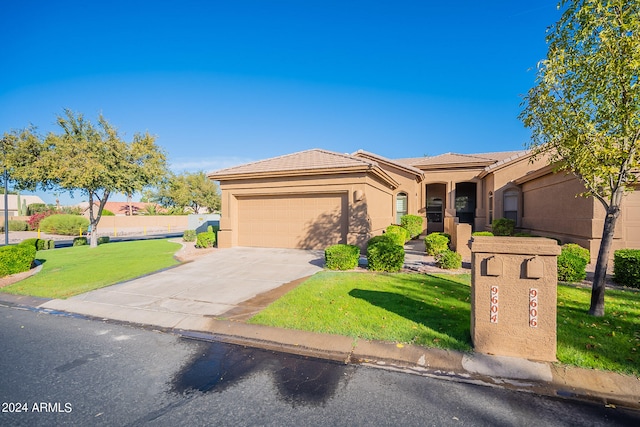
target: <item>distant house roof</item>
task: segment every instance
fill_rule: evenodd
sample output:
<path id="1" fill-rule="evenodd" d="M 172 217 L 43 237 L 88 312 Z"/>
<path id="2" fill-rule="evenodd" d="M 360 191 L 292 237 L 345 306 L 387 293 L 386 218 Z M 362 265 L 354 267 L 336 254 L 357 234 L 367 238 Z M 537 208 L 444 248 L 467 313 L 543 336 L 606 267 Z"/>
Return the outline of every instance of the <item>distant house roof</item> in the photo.
<path id="1" fill-rule="evenodd" d="M 208 174 L 209 179 L 220 180 L 282 176 L 317 175 L 329 173 L 344 173 L 360 171 L 370 171 L 394 186 L 398 186 L 396 182 L 380 168 L 377 162 L 368 159 L 321 149 L 308 150 L 249 163 L 216 171 Z"/>
<path id="2" fill-rule="evenodd" d="M 25 200 L 27 206 L 34 204 L 46 204 L 39 196 L 31 195 L 20 195 L 21 205 Z M 8 210 L 14 212 L 19 210 L 17 202 L 17 195 L 13 194 L 8 194 Z M 0 196 L 0 216 L 2 215 L 2 211 L 4 211 L 4 192 Z"/>
<path id="3" fill-rule="evenodd" d="M 486 167 L 499 162 L 503 162 L 514 157 L 519 157 L 528 152 L 521 150 L 519 151 L 498 152 L 471 154 L 445 153 L 437 156 L 397 159 L 396 162 L 412 166 L 421 170 L 440 169 L 464 167 Z"/>

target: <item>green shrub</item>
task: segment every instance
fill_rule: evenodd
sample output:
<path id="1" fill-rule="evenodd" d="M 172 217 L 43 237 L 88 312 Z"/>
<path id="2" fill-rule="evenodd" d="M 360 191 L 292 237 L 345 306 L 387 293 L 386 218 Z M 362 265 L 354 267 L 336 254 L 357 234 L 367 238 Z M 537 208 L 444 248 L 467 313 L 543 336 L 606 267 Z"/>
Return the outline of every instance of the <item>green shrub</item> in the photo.
<path id="1" fill-rule="evenodd" d="M 99 238 L 98 236 L 97 243 L 98 245 L 105 244 L 110 242 L 110 240 L 109 236 L 100 236 Z"/>
<path id="2" fill-rule="evenodd" d="M 89 221 L 87 218 L 76 215 L 62 214 L 60 215 L 52 215 L 45 218 L 40 221 L 40 229 L 46 233 L 72 236 L 87 232 L 87 229 L 89 225 Z"/>
<path id="3" fill-rule="evenodd" d="M 488 231 L 478 231 L 473 233 L 472 232 L 472 236 L 494 236 L 494 234 L 492 232 Z"/>
<path id="4" fill-rule="evenodd" d="M 9 231 L 27 231 L 28 229 L 28 225 L 26 221 L 20 220 L 9 220 L 8 223 Z"/>
<path id="5" fill-rule="evenodd" d="M 46 204 L 40 203 L 34 203 L 27 206 L 27 215 L 30 216 L 50 210 L 50 209 Z"/>
<path id="6" fill-rule="evenodd" d="M 405 235 L 402 233 L 393 232 L 391 233 L 386 233 L 382 235 L 374 237 L 368 241 L 367 245 L 374 244 L 383 241 L 395 244 L 400 246 L 404 246 L 405 242 Z"/>
<path id="7" fill-rule="evenodd" d="M 185 230 L 184 234 L 183 235 L 183 241 L 188 242 L 194 242 L 196 239 L 196 230 Z"/>
<path id="8" fill-rule="evenodd" d="M 115 215 L 112 211 L 105 209 L 103 209 L 102 212 L 102 216 L 115 216 Z"/>
<path id="9" fill-rule="evenodd" d="M 368 240 L 367 244 L 367 248 L 372 245 L 377 244 L 382 242 L 386 243 L 390 243 L 397 244 L 402 246 L 404 242 L 400 243 L 401 237 L 399 234 L 395 234 L 384 234 L 372 237 Z"/>
<path id="10" fill-rule="evenodd" d="M 52 240 L 47 240 L 34 238 L 26 239 L 19 243 L 19 245 L 29 246 L 33 247 L 38 251 L 51 249 L 55 248 L 55 242 Z"/>
<path id="11" fill-rule="evenodd" d="M 202 232 L 197 234 L 196 239 L 196 248 L 209 248 L 214 246 L 216 241 L 215 233 L 207 231 L 208 232 Z"/>
<path id="12" fill-rule="evenodd" d="M 368 269 L 375 271 L 380 271 L 395 272 L 400 271 L 404 264 L 405 252 L 403 247 L 392 243 L 382 242 L 381 242 L 368 246 L 367 251 Z"/>
<path id="13" fill-rule="evenodd" d="M 631 287 L 640 288 L 640 250 L 634 249 L 621 249 L 614 252 L 614 281 L 620 284 Z"/>
<path id="14" fill-rule="evenodd" d="M 446 269 L 458 269 L 462 267 L 462 256 L 458 253 L 447 249 L 447 250 L 439 253 L 435 256 L 436 264 L 439 268 Z"/>
<path id="15" fill-rule="evenodd" d="M 398 234 L 402 236 L 403 240 L 403 245 L 411 239 L 411 236 L 408 230 L 398 225 L 394 225 L 392 224 L 386 228 L 386 234 Z"/>
<path id="16" fill-rule="evenodd" d="M 493 220 L 492 225 L 493 232 L 495 236 L 510 236 L 514 234 L 515 225 L 515 221 L 505 218 L 501 218 Z"/>
<path id="17" fill-rule="evenodd" d="M 586 267 L 587 261 L 575 252 L 562 248 L 562 253 L 557 257 L 558 280 L 565 282 L 580 282 L 586 278 Z"/>
<path id="18" fill-rule="evenodd" d="M 401 226 L 406 229 L 409 233 L 411 238 L 416 238 L 422 233 L 423 229 L 423 217 L 416 215 L 412 215 L 408 214 L 410 215 L 405 215 L 401 217 Z"/>
<path id="19" fill-rule="evenodd" d="M 20 242 L 19 245 L 27 246 L 31 246 L 38 250 L 38 241 L 41 239 L 33 238 L 27 238 L 29 239 L 25 239 Z"/>
<path id="20" fill-rule="evenodd" d="M 537 237 L 529 233 L 520 232 L 519 233 L 515 233 L 514 232 L 513 237 Z"/>
<path id="21" fill-rule="evenodd" d="M 73 246 L 80 246 L 87 245 L 88 243 L 87 238 L 83 236 L 81 237 L 77 237 L 73 239 Z"/>
<path id="22" fill-rule="evenodd" d="M 360 248 L 354 245 L 340 244 L 336 244 L 325 249 L 325 267 L 332 270 L 349 270 L 357 267 L 360 253 Z"/>
<path id="23" fill-rule="evenodd" d="M 446 250 L 448 250 L 449 244 L 449 237 L 443 233 L 434 232 L 426 236 L 424 240 L 427 254 L 433 256 Z"/>
<path id="24" fill-rule="evenodd" d="M 585 260 L 586 265 L 587 263 L 588 265 L 591 259 L 589 250 L 578 245 L 573 243 L 569 243 L 562 246 L 562 251 L 566 251 L 574 254 Z"/>
<path id="25" fill-rule="evenodd" d="M 35 259 L 36 251 L 35 246 L 27 245 L 13 245 L 0 247 L 0 277 L 27 271 L 31 268 Z"/>

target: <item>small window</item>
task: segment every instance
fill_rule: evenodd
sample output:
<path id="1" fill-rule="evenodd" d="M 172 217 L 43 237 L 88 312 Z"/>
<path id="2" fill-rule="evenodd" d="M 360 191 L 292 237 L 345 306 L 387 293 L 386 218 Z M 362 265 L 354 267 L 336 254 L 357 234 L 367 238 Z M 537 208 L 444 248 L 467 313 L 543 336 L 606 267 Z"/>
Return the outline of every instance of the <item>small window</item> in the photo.
<path id="1" fill-rule="evenodd" d="M 503 203 L 504 211 L 504 217 L 512 220 L 517 223 L 518 217 L 518 208 L 519 192 L 516 190 L 509 190 L 504 193 L 504 205 Z"/>
<path id="2" fill-rule="evenodd" d="M 407 215 L 408 211 L 408 198 L 406 193 L 398 193 L 396 197 L 396 223 L 399 224 L 401 223 L 401 218 L 406 215 Z"/>

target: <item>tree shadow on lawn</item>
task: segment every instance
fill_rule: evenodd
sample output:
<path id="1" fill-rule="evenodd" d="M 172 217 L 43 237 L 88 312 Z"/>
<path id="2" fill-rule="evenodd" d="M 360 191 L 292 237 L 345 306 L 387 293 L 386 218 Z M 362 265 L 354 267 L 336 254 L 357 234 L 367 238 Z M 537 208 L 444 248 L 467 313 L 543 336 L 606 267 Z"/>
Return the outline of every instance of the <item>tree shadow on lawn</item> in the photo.
<path id="1" fill-rule="evenodd" d="M 453 306 L 451 298 L 443 295 L 442 299 L 435 298 L 436 304 L 416 300 L 397 293 L 358 289 L 352 289 L 348 294 L 353 297 L 364 300 L 371 304 L 410 320 L 434 331 L 434 335 L 446 335 L 459 343 L 467 346 L 471 346 L 470 331 L 470 309 L 462 308 Z"/>

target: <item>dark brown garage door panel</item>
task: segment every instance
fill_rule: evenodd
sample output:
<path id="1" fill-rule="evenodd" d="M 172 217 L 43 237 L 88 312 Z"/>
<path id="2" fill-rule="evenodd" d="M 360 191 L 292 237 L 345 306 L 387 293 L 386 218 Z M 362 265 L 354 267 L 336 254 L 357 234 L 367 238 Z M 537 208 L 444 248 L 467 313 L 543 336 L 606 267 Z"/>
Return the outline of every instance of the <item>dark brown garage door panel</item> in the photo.
<path id="1" fill-rule="evenodd" d="M 331 244 L 344 243 L 346 239 L 347 224 L 346 203 L 346 194 L 315 194 L 311 195 L 278 195 L 238 197 L 238 245 L 243 246 L 323 249 Z"/>

